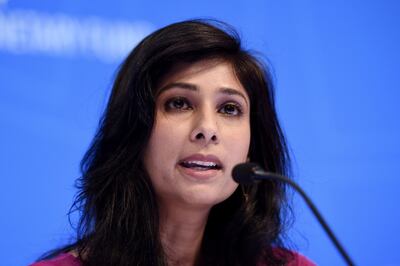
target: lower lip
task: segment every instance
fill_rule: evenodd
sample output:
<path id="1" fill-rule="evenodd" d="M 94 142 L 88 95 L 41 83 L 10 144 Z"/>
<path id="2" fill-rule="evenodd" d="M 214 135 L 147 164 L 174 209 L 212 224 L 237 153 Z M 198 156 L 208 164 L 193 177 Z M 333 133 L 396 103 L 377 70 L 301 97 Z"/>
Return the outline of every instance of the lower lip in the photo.
<path id="1" fill-rule="evenodd" d="M 184 174 L 193 178 L 200 180 L 207 180 L 212 178 L 216 176 L 221 170 L 214 169 L 204 170 L 198 170 L 191 168 L 187 168 L 180 165 L 178 165 L 178 167 L 181 171 Z"/>

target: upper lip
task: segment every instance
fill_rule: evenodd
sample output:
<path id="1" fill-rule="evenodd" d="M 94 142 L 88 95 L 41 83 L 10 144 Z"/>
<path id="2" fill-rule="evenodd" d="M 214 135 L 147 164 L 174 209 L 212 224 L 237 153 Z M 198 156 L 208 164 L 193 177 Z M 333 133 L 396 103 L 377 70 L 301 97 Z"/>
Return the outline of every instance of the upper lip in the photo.
<path id="1" fill-rule="evenodd" d="M 193 161 L 209 162 L 214 163 L 219 167 L 222 168 L 223 166 L 221 162 L 217 156 L 211 154 L 209 155 L 198 154 L 194 154 L 180 160 L 179 163 Z"/>

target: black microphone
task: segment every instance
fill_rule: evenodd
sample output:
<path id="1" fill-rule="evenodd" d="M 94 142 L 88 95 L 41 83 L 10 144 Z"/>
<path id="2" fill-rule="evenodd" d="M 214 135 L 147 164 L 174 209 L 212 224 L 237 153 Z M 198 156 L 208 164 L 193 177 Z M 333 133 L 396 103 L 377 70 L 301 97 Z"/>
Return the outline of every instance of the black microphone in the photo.
<path id="1" fill-rule="evenodd" d="M 252 183 L 258 179 L 257 177 L 259 176 L 263 176 L 262 173 L 262 168 L 257 165 L 258 164 L 252 163 L 242 163 L 235 166 L 232 171 L 232 176 L 235 182 L 239 183 L 240 184 L 248 184 Z M 262 178 L 260 179 L 265 179 L 266 178 Z"/>
<path id="2" fill-rule="evenodd" d="M 232 171 L 232 176 L 235 182 L 242 184 L 250 184 L 258 180 L 277 180 L 288 184 L 298 192 L 303 198 L 325 231 L 328 235 L 343 258 L 349 266 L 354 266 L 354 264 L 349 256 L 336 237 L 311 200 L 301 188 L 292 180 L 285 176 L 274 173 L 269 172 L 265 172 L 261 167 L 254 163 L 243 163 L 235 166 Z"/>

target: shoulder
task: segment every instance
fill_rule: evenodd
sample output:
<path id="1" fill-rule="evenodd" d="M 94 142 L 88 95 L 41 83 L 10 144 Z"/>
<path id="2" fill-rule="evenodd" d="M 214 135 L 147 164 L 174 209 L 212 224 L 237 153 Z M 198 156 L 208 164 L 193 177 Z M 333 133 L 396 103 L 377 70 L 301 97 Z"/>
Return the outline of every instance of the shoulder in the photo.
<path id="1" fill-rule="evenodd" d="M 293 252 L 294 257 L 293 260 L 288 263 L 287 266 L 316 266 L 316 264 L 306 257 L 299 253 Z"/>
<path id="2" fill-rule="evenodd" d="M 81 266 L 79 259 L 68 253 L 62 253 L 51 259 L 42 261 L 36 262 L 28 266 Z"/>
<path id="3" fill-rule="evenodd" d="M 277 256 L 281 258 L 290 258 L 290 262 L 289 260 L 285 265 L 286 266 L 316 266 L 318 265 L 303 255 L 297 252 L 278 248 L 274 248 L 276 249 L 273 249 L 273 253 Z M 259 266 L 268 266 L 268 263 L 267 263 L 262 262 L 257 265 Z"/>

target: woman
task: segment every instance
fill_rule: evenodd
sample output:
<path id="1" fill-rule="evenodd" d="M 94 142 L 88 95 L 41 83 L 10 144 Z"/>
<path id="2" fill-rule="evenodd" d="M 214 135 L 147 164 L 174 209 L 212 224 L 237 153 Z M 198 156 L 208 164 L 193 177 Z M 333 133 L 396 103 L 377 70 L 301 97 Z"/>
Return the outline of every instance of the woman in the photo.
<path id="1" fill-rule="evenodd" d="M 79 192 L 73 207 L 81 212 L 76 242 L 52 253 L 45 258 L 50 260 L 32 265 L 275 265 L 313 265 L 308 260 L 284 247 L 283 238 L 287 204 L 284 185 L 270 181 L 247 185 L 239 185 L 232 180 L 231 171 L 236 164 L 248 161 L 256 162 L 268 171 L 287 175 L 289 159 L 284 137 L 276 116 L 271 79 L 266 69 L 257 59 L 241 48 L 238 36 L 232 29 L 222 23 L 196 20 L 172 24 L 149 35 L 127 57 L 118 74 L 106 109 L 95 137 L 81 164 L 82 174 L 78 187 Z"/>

